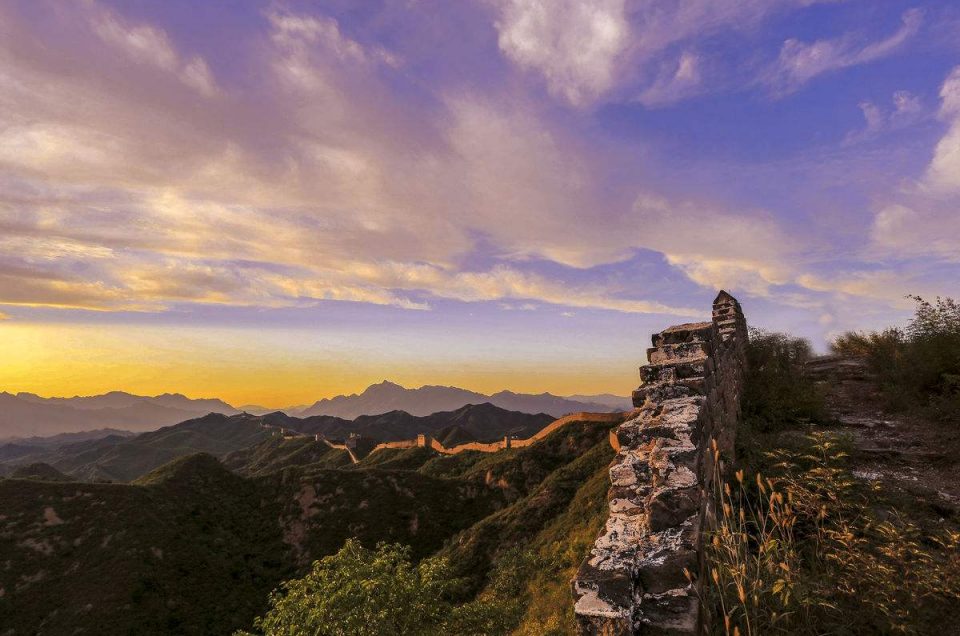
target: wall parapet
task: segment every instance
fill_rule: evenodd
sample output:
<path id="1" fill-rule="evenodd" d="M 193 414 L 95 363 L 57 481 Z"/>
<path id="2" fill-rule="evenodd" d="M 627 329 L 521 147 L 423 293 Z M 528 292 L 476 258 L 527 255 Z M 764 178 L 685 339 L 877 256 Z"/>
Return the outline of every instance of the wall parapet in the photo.
<path id="1" fill-rule="evenodd" d="M 446 447 L 439 441 L 426 434 L 420 434 L 416 440 L 408 440 L 397 442 L 385 442 L 377 444 L 370 453 L 381 449 L 392 448 L 429 447 L 441 454 L 450 455 L 455 455 L 465 451 L 476 451 L 489 453 L 511 448 L 517 448 L 529 446 L 546 437 L 558 429 L 575 422 L 601 422 L 606 423 L 623 421 L 629 414 L 620 412 L 602 413 L 577 412 L 562 417 L 554 421 L 528 438 L 519 439 L 509 435 L 495 442 L 467 442 L 451 447 Z"/>
<path id="2" fill-rule="evenodd" d="M 313 438 L 316 442 L 324 444 L 330 448 L 347 451 L 353 463 L 358 463 L 361 458 L 383 449 L 408 449 L 420 447 L 429 448 L 443 455 L 455 455 L 465 451 L 475 451 L 491 453 L 506 449 L 527 447 L 545 438 L 555 431 L 570 424 L 578 422 L 605 423 L 618 423 L 631 416 L 633 413 L 616 412 L 606 413 L 576 412 L 557 419 L 535 433 L 531 437 L 522 439 L 508 435 L 495 442 L 467 442 L 448 448 L 428 434 L 420 434 L 414 439 L 380 442 L 362 449 L 358 448 L 362 441 L 371 441 L 361 435 L 351 434 L 343 444 L 326 438 L 322 433 L 307 434 L 289 429 L 284 429 L 261 422 L 261 427 L 272 429 L 281 433 L 284 439 L 303 438 Z"/>
<path id="3" fill-rule="evenodd" d="M 605 527 L 572 582 L 578 631 L 582 635 L 694 634 L 700 631 L 701 614 L 697 591 L 686 574 L 701 572 L 701 530 L 715 518 L 711 501 L 717 456 L 731 456 L 740 412 L 740 402 L 748 329 L 738 301 L 722 290 L 714 301 L 711 321 L 672 326 L 653 336 L 647 364 L 640 368 L 641 385 L 632 395 L 636 412 L 612 432 L 611 442 L 617 454 L 610 467 L 609 514 Z"/>

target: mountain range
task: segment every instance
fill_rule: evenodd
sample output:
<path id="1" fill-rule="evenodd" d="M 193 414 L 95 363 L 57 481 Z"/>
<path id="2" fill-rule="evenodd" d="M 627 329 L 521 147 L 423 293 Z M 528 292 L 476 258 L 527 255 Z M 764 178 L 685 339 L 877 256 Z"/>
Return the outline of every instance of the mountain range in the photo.
<path id="1" fill-rule="evenodd" d="M 269 458 L 263 452 L 254 466 L 240 462 L 233 473 L 209 454 L 181 457 L 128 484 L 66 483 L 58 470 L 42 464 L 24 466 L 13 479 L 0 479 L 0 551 L 6 564 L 0 568 L 0 629 L 9 634 L 229 634 L 252 627 L 254 617 L 266 611 L 269 595 L 287 579 L 305 574 L 313 561 L 337 552 L 349 537 L 371 547 L 383 542 L 407 544 L 416 560 L 435 554 L 445 557 L 456 568 L 458 604 L 480 594 L 496 563 L 521 553 L 540 554 L 546 549 L 554 570 L 524 574 L 517 588 L 567 598 L 571 572 L 563 563 L 579 562 L 583 548 L 573 537 L 594 536 L 606 518 L 607 467 L 614 453 L 608 440 L 611 423 L 584 422 L 559 429 L 535 445 L 503 453 L 442 456 L 427 448 L 381 450 L 356 463 L 316 462 L 314 453 L 294 451 L 300 445 L 323 446 L 308 437 L 286 438 L 272 434 Z M 165 438 L 191 430 L 227 428 L 243 416 L 209 416 L 210 420 L 164 430 Z M 347 453 L 327 447 L 325 453 Z"/>
<path id="2" fill-rule="evenodd" d="M 44 398 L 31 393 L 0 393 L 0 439 L 32 437 L 46 437 L 63 433 L 73 433 L 108 428 L 139 432 L 153 430 L 213 412 L 235 414 L 241 412 L 219 399 L 191 399 L 179 394 L 167 394 L 151 397 L 116 391 L 99 396 L 63 398 Z"/>
<path id="3" fill-rule="evenodd" d="M 632 408 L 629 398 L 605 395 L 596 400 L 588 396 L 581 396 L 577 399 L 566 398 L 546 393 L 536 395 L 503 391 L 489 395 L 454 387 L 428 385 L 413 390 L 388 381 L 370 386 L 360 394 L 344 395 L 318 401 L 306 409 L 292 414 L 302 417 L 318 415 L 327 415 L 350 419 L 369 414 L 379 414 L 397 410 L 418 416 L 425 416 L 435 412 L 455 410 L 467 404 L 477 404 L 488 403 L 507 410 L 528 413 L 546 413 L 556 418 L 574 412 L 605 412 Z"/>
<path id="4" fill-rule="evenodd" d="M 150 431 L 212 413 L 235 415 L 245 412 L 255 415 L 268 415 L 272 409 L 251 405 L 238 408 L 216 398 L 192 399 L 180 394 L 164 394 L 156 396 L 141 396 L 114 390 L 102 395 L 46 398 L 30 393 L 0 393 L 0 440 L 25 442 L 24 438 L 36 438 L 112 429 L 117 433 Z M 400 411 L 412 416 L 424 417 L 434 413 L 454 411 L 470 404 L 477 405 L 487 403 L 506 410 L 532 414 L 545 413 L 556 418 L 574 412 L 602 412 L 631 409 L 629 398 L 610 395 L 562 397 L 546 393 L 535 395 L 504 391 L 488 395 L 456 387 L 428 386 L 412 389 L 385 381 L 369 387 L 360 394 L 344 395 L 318 401 L 311 405 L 286 408 L 280 411 L 295 417 L 331 416 L 350 422 L 361 416 L 374 416 Z M 91 434 L 89 438 L 106 436 Z"/>
<path id="5" fill-rule="evenodd" d="M 259 416 L 247 414 L 228 415 L 213 413 L 132 437 L 115 434 L 72 442 L 73 436 L 63 436 L 66 443 L 56 446 L 51 444 L 31 445 L 22 441 L 0 445 L 0 474 L 14 472 L 20 467 L 41 463 L 81 481 L 102 481 L 129 482 L 170 461 L 193 453 L 202 452 L 221 457 L 255 447 L 275 437 L 276 429 L 283 428 L 310 436 L 319 433 L 330 439 L 341 439 L 352 433 L 359 433 L 373 442 L 411 439 L 420 433 L 430 433 L 447 446 L 473 441 L 494 441 L 508 434 L 523 438 L 531 436 L 554 420 L 550 415 L 506 411 L 490 404 L 479 404 L 421 417 L 398 411 L 348 420 L 331 416 L 293 417 L 280 412 Z M 307 441 L 316 445 L 318 450 L 327 451 L 329 447 L 308 437 Z"/>
<path id="6" fill-rule="evenodd" d="M 130 481 L 174 459 L 198 452 L 203 452 L 218 456 L 258 443 L 271 436 L 271 432 L 263 428 L 259 418 L 249 415 L 227 415 L 211 413 L 204 416 L 131 437 L 113 434 L 105 437 L 64 444 L 56 447 L 28 446 L 19 442 L 0 446 L 0 472 L 15 471 L 18 466 L 40 463 L 47 464 L 59 471 L 81 481 L 101 481 L 124 482 Z"/>

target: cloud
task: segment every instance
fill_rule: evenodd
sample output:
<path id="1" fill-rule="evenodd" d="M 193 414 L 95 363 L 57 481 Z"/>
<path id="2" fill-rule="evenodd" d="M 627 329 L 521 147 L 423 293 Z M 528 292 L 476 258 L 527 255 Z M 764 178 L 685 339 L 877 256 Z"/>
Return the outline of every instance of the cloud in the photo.
<path id="1" fill-rule="evenodd" d="M 509 0 L 501 3 L 501 14 L 496 25 L 499 33 L 498 42 L 501 51 L 521 68 L 535 70 L 543 75 L 551 92 L 575 105 L 584 105 L 610 89 L 616 82 L 616 60 L 628 47 L 630 28 L 625 13 L 625 0 L 601 0 L 594 2 L 584 2 L 580 0 L 561 0 L 551 3 L 545 3 L 538 0 Z"/>
<path id="2" fill-rule="evenodd" d="M 947 123 L 948 129 L 935 148 L 933 158 L 927 169 L 924 179 L 924 185 L 935 193 L 960 193 L 960 66 L 954 68 L 942 85 L 940 93 L 941 100 L 940 118 Z"/>
<path id="3" fill-rule="evenodd" d="M 946 124 L 947 130 L 936 145 L 930 162 L 920 179 L 908 182 L 880 206 L 875 215 L 870 234 L 874 251 L 913 257 L 922 255 L 956 263 L 960 261 L 960 217 L 956 214 L 960 205 L 960 65 L 951 71 L 942 84 L 940 92 L 941 102 L 939 117 Z"/>
<path id="4" fill-rule="evenodd" d="M 772 69 L 762 78 L 775 94 L 782 96 L 796 91 L 815 77 L 832 71 L 868 63 L 892 54 L 919 31 L 923 18 L 923 12 L 917 9 L 910 9 L 902 15 L 901 26 L 895 33 L 879 41 L 864 44 L 857 35 L 850 33 L 836 39 L 822 40 L 806 43 L 796 39 L 788 39 L 782 46 L 778 60 Z"/>
<path id="5" fill-rule="evenodd" d="M 920 98 L 908 91 L 902 90 L 895 92 L 892 97 L 892 107 L 885 108 L 869 101 L 863 101 L 859 105 L 865 121 L 865 128 L 852 132 L 845 137 L 844 144 L 849 145 L 877 138 L 881 135 L 905 128 L 921 121 L 929 116 Z"/>
<path id="6" fill-rule="evenodd" d="M 268 36 L 262 44 L 262 91 L 244 95 L 227 90 L 216 111 L 196 108 L 196 88 L 180 80 L 184 57 L 160 30 L 109 14 L 107 42 L 95 26 L 41 49 L 29 35 L 33 24 L 11 15 L 0 46 L 0 200 L 0 303 L 109 310 L 162 311 L 183 304 L 226 304 L 273 307 L 342 300 L 426 310 L 434 300 L 534 302 L 635 313 L 690 313 L 689 309 L 660 303 L 619 287 L 556 279 L 535 271 L 543 260 L 575 269 L 628 260 L 643 244 L 640 220 L 611 196 L 594 148 L 587 149 L 567 127 L 549 122 L 535 105 L 523 99 L 461 91 L 425 103 L 391 90 L 394 57 L 347 35 L 333 18 L 267 13 Z M 169 84 L 122 65 L 109 75 L 110 91 L 87 59 L 112 59 L 121 42 L 136 64 L 147 64 L 169 76 Z M 71 23 L 93 25 L 105 19 L 96 4 L 73 5 Z M 466 268 L 463 263 L 479 251 L 487 266 Z"/>
<path id="7" fill-rule="evenodd" d="M 281 48 L 291 51 L 298 51 L 303 55 L 310 46 L 319 46 L 342 61 L 356 63 L 382 62 L 390 66 L 397 66 L 401 63 L 396 56 L 379 46 L 366 47 L 343 33 L 338 22 L 334 19 L 326 16 L 309 16 L 273 11 L 266 15 L 272 28 L 271 40 Z"/>
<path id="8" fill-rule="evenodd" d="M 635 161 L 615 152 L 576 118 L 557 117 L 555 108 L 522 91 L 456 85 L 435 90 L 396 89 L 410 70 L 404 57 L 367 43 L 363 33 L 324 16 L 267 11 L 251 70 L 259 81 L 241 89 L 222 81 L 216 109 L 196 108 L 203 95 L 179 77 L 189 59 L 154 27 L 113 19 L 127 30 L 145 29 L 144 43 L 129 51 L 134 63 L 156 69 L 154 76 L 124 62 L 103 76 L 88 59 L 110 65 L 117 45 L 91 28 L 39 47 L 24 17 L 1 23 L 0 60 L 0 303 L 113 310 L 159 311 L 198 303 L 271 307 L 312 305 L 327 299 L 425 310 L 444 300 L 693 316 L 690 308 L 656 298 L 664 277 L 773 297 L 799 273 L 806 241 L 786 233 L 767 210 L 735 210 L 695 194 L 664 197 Z M 667 61 L 641 98 L 655 106 L 700 89 L 705 64 L 697 48 L 671 48 L 685 37 L 731 26 L 736 15 L 748 22 L 774 8 L 759 2 L 748 15 L 740 3 L 715 3 L 630 7 L 631 39 Z M 516 4 L 517 21 L 532 10 L 531 25 L 516 24 L 509 47 L 521 46 L 523 32 L 546 38 L 567 61 L 530 56 L 530 72 L 554 63 L 559 98 L 590 101 L 616 85 L 584 83 L 586 67 L 616 71 L 618 54 L 589 49 L 581 60 L 574 55 L 576 35 L 542 33 L 574 27 L 537 23 L 593 14 L 539 15 L 533 5 Z M 641 258 L 656 262 L 634 280 L 611 282 L 602 271 Z M 76 5 L 77 24 L 92 24 L 85 5 Z M 617 19 L 620 4 L 595 5 Z"/>
<path id="9" fill-rule="evenodd" d="M 864 298 L 886 301 L 900 307 L 908 307 L 911 303 L 905 299 L 908 294 L 922 293 L 913 277 L 891 269 L 852 271 L 825 276 L 807 273 L 798 277 L 797 282 L 807 289 L 819 292 L 837 293 Z"/>
<path id="10" fill-rule="evenodd" d="M 695 94 L 700 90 L 702 76 L 701 70 L 702 62 L 700 57 L 694 53 L 685 51 L 671 64 L 665 66 L 653 84 L 642 90 L 636 100 L 648 107 L 668 105 Z"/>
<path id="11" fill-rule="evenodd" d="M 662 106 L 707 90 L 701 70 L 705 63 L 704 55 L 692 52 L 718 34 L 741 39 L 771 15 L 833 0 L 642 0 L 560 0 L 553 2 L 538 0 L 490 0 L 497 11 L 495 22 L 500 52 L 523 71 L 540 75 L 552 95 L 578 108 L 586 108 L 600 101 L 636 101 L 652 107 Z"/>
<path id="12" fill-rule="evenodd" d="M 657 196 L 641 195 L 634 202 L 634 210 L 643 229 L 641 239 L 643 245 L 664 254 L 667 262 L 681 270 L 691 280 L 704 287 L 744 290 L 757 295 L 767 295 L 771 286 L 787 283 L 794 268 L 791 259 L 803 246 L 800 240 L 787 238 L 772 218 L 763 214 L 743 215 L 710 208 L 696 202 L 672 202 Z"/>
<path id="13" fill-rule="evenodd" d="M 134 25 L 123 20 L 110 10 L 92 4 L 94 7 L 89 18 L 95 33 L 105 42 L 122 51 L 135 61 L 154 66 L 176 76 L 185 84 L 207 97 L 215 96 L 219 91 L 214 78 L 205 60 L 199 56 L 193 56 L 188 59 L 181 57 L 174 48 L 167 35 L 163 30 L 146 24 Z"/>
<path id="14" fill-rule="evenodd" d="M 671 306 L 658 302 L 621 297 L 601 284 L 574 284 L 547 279 L 542 276 L 503 265 L 498 265 L 488 271 L 449 272 L 439 268 L 426 265 L 407 265 L 395 263 L 367 269 L 368 276 L 388 287 L 400 289 L 428 289 L 434 297 L 471 302 L 501 300 L 535 300 L 545 303 L 569 307 L 603 309 L 627 313 L 661 313 L 682 316 L 695 316 L 701 314 L 695 309 Z"/>

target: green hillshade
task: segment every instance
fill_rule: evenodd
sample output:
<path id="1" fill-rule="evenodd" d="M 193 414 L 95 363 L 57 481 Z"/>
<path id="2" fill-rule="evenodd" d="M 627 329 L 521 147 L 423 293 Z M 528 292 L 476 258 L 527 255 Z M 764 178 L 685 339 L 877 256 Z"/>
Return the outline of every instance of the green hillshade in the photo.
<path id="1" fill-rule="evenodd" d="M 412 564 L 434 556 L 449 556 L 457 586 L 449 602 L 479 612 L 478 597 L 501 594 L 507 580 L 527 607 L 535 601 L 525 588 L 528 579 L 545 589 L 559 590 L 566 575 L 560 565 L 504 572 L 511 550 L 558 555 L 568 551 L 562 535 L 578 535 L 578 523 L 601 523 L 601 517 L 585 519 L 591 507 L 571 509 L 613 455 L 607 440 L 610 424 L 575 423 L 528 447 L 489 454 L 468 453 L 439 457 L 426 448 L 372 455 L 357 465 L 330 467 L 306 454 L 307 442 L 269 438 L 254 446 L 260 470 L 276 461 L 276 467 L 249 477 L 227 469 L 213 454 L 191 454 L 161 466 L 129 484 L 63 483 L 0 479 L 0 551 L 10 566 L 0 568 L 0 625 L 17 633 L 44 633 L 165 634 L 224 634 L 253 627 L 253 619 L 268 611 L 270 594 L 285 581 L 306 575 L 315 560 L 337 553 L 352 538 L 367 550 L 382 542 L 407 546 Z M 525 618 L 515 602 L 507 614 L 494 618 L 514 624 Z M 475 569 L 461 577 L 465 564 Z M 570 608 L 565 605 L 555 608 L 560 615 Z"/>
<path id="2" fill-rule="evenodd" d="M 48 464 L 42 462 L 38 462 L 23 466 L 18 467 L 11 472 L 9 477 L 15 479 L 28 479 L 41 481 L 64 482 L 73 480 L 69 477 Z"/>

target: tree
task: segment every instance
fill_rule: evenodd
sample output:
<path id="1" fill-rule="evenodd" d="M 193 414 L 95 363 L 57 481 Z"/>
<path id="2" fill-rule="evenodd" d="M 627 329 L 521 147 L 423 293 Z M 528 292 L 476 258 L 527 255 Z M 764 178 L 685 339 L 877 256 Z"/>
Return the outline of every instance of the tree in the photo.
<path id="1" fill-rule="evenodd" d="M 356 539 L 349 539 L 338 553 L 315 562 L 307 576 L 284 583 L 282 589 L 271 594 L 271 607 L 265 615 L 255 620 L 257 630 L 269 636 L 395 636 L 440 634 L 453 609 L 447 599 L 456 582 L 445 559 L 427 558 L 415 566 L 410 563 L 410 548 L 396 544 L 379 544 L 375 550 L 364 549 Z"/>

